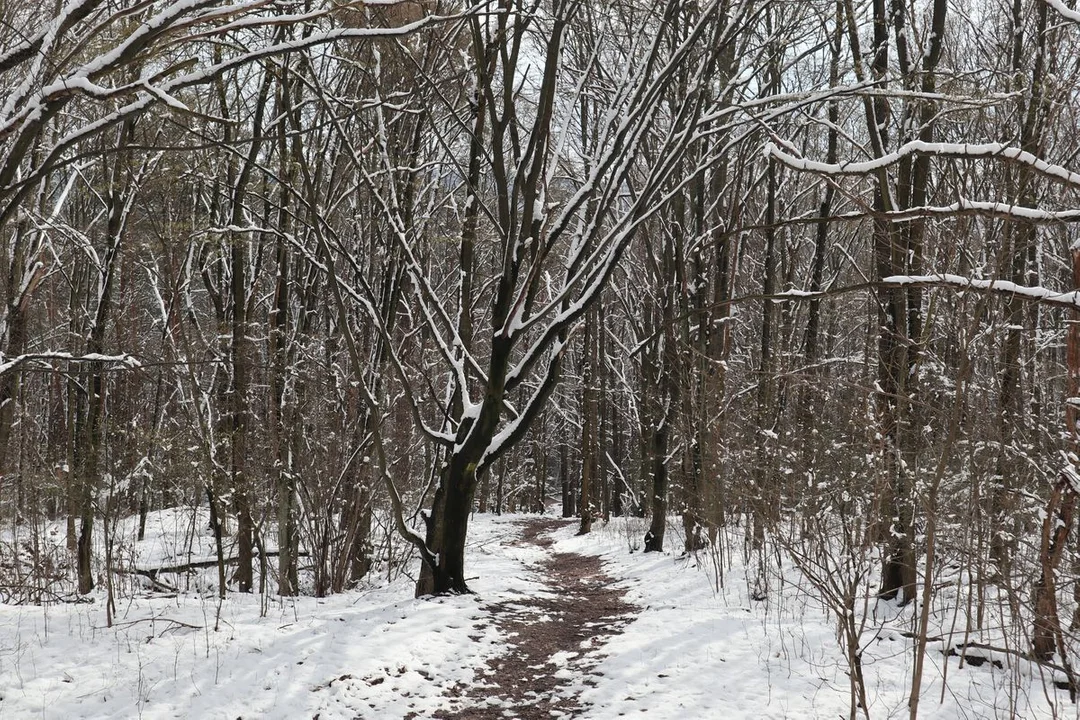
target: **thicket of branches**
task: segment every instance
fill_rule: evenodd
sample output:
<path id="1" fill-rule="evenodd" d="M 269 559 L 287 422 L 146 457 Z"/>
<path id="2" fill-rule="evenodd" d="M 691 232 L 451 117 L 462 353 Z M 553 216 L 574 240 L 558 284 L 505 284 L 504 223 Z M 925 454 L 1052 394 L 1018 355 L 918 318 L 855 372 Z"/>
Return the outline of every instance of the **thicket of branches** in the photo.
<path id="1" fill-rule="evenodd" d="M 1001 598 L 1034 657 L 1070 668 L 1080 579 L 1076 509 L 1080 367 L 1077 135 L 1080 15 L 1061 0 L 967 3 L 838 0 L 590 3 L 573 0 L 354 3 L 263 0 L 122 3 L 7 3 L 0 10 L 0 298 L 0 501 L 11 548 L 2 585 L 87 593 L 112 574 L 116 522 L 174 506 L 204 507 L 216 539 L 219 590 L 339 593 L 391 558 L 386 543 L 408 548 L 423 560 L 418 593 L 466 590 L 465 537 L 471 511 L 542 510 L 554 492 L 587 533 L 595 519 L 626 513 L 650 517 L 645 550 L 716 550 L 731 527 L 745 528 L 745 547 L 760 569 L 754 593 L 769 593 L 769 544 L 781 543 L 811 577 L 852 579 L 852 590 L 921 604 L 922 641 L 938 579 L 958 575 L 974 628 Z M 50 554 L 44 533 L 66 519 L 69 553 Z M 664 534 L 673 516 L 682 517 L 676 543 Z"/>

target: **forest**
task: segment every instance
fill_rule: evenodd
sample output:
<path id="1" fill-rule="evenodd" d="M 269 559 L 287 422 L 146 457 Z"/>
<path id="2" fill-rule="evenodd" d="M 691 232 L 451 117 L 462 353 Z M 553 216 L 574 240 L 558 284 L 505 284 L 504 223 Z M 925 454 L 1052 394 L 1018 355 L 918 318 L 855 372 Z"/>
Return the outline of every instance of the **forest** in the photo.
<path id="1" fill-rule="evenodd" d="M 110 626 L 128 597 L 178 589 L 195 570 L 219 602 L 235 595 L 330 598 L 403 574 L 418 599 L 471 591 L 471 523 L 481 516 L 543 512 L 571 519 L 582 537 L 617 521 L 634 530 L 628 549 L 700 559 L 719 589 L 736 561 L 750 602 L 771 602 L 792 572 L 831 618 L 849 671 L 852 716 L 871 716 L 861 664 L 869 606 L 886 602 L 905 615 L 913 662 L 905 711 L 917 715 L 925 657 L 938 638 L 941 607 L 961 618 L 966 646 L 1042 669 L 1073 699 L 1080 645 L 1080 12 L 1070 0 L 162 0 L 30 0 L 0 3 L 0 603 L 19 607 L 99 602 Z M 206 550 L 148 564 L 133 551 L 155 516 L 187 510 L 207 536 Z"/>

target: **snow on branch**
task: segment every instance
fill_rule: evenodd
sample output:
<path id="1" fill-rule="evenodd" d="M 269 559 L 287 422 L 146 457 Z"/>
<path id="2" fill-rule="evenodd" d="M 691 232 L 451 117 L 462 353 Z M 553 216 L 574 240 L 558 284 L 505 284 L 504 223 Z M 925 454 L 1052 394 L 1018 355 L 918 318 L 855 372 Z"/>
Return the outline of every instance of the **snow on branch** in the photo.
<path id="1" fill-rule="evenodd" d="M 37 167 L 21 175 L 20 187 L 37 180 L 59 161 L 71 146 L 156 105 L 181 112 L 191 112 L 175 95 L 185 89 L 203 85 L 229 72 L 267 58 L 343 41 L 374 40 L 407 36 L 435 24 L 459 19 L 469 14 L 429 15 L 396 27 L 343 27 L 314 29 L 303 37 L 254 47 L 212 64 L 202 64 L 195 55 L 189 60 L 161 70 L 154 61 L 165 40 L 172 46 L 218 37 L 243 20 L 243 28 L 276 25 L 282 18 L 269 12 L 267 0 L 245 0 L 224 8 L 207 8 L 217 0 L 181 0 L 165 7 L 119 44 L 58 75 L 46 78 L 53 68 L 46 61 L 58 38 L 54 36 L 64 24 L 61 20 L 53 35 L 47 35 L 37 51 L 38 61 L 24 73 L 23 81 L 6 95 L 0 107 L 0 139 L 14 133 L 28 136 L 38 133 L 58 107 L 77 95 L 99 100 L 122 99 L 126 103 L 77 124 L 44 148 Z M 109 86 L 109 74 L 135 63 L 146 63 L 159 71 L 152 78 L 144 75 Z M 238 19 L 229 24 L 181 37 L 169 37 L 177 30 L 200 24 L 223 13 Z M 12 157 L 0 165 L 0 171 L 12 165 Z"/>
<path id="2" fill-rule="evenodd" d="M 83 355 L 76 355 L 67 352 L 50 351 L 39 353 L 25 354 L 12 357 L 7 357 L 0 353 L 0 377 L 27 363 L 53 361 L 76 362 L 97 362 L 113 364 L 128 368 L 136 368 L 141 367 L 141 363 L 132 356 L 127 354 L 113 355 L 106 355 L 95 353 Z"/>
<path id="3" fill-rule="evenodd" d="M 905 144 L 895 151 L 874 159 L 860 162 L 851 161 L 833 164 L 811 160 L 797 156 L 793 147 L 787 147 L 791 152 L 784 150 L 775 142 L 766 143 L 764 151 L 766 157 L 770 157 L 795 170 L 830 175 L 866 175 L 897 163 L 906 156 L 918 154 L 967 159 L 1006 159 L 1026 165 L 1050 179 L 1080 188 L 1080 174 L 1061 166 L 1049 163 L 1029 152 L 999 143 L 939 143 L 916 140 Z"/>
<path id="4" fill-rule="evenodd" d="M 1075 209 L 1055 211 L 1033 208 L 1007 203 L 987 201 L 977 201 L 960 198 L 957 202 L 941 206 L 922 206 L 885 212 L 878 214 L 893 220 L 904 220 L 934 216 L 973 215 L 991 216 L 1018 220 L 1035 223 L 1067 223 L 1080 221 L 1080 210 Z M 871 215 L 875 213 L 853 212 L 836 216 L 836 219 L 857 219 Z"/>
<path id="5" fill-rule="evenodd" d="M 363 309 L 368 318 L 373 321 L 375 329 L 383 336 L 389 359 L 398 376 L 403 379 L 403 388 L 417 428 L 426 436 L 435 442 L 445 445 L 452 443 L 454 439 L 451 435 L 435 430 L 427 425 L 420 411 L 420 405 L 407 381 L 408 376 L 404 362 L 395 348 L 380 314 L 371 297 L 372 289 L 366 282 L 362 283 L 364 292 L 359 291 L 337 273 L 332 265 L 326 262 L 291 235 L 283 235 L 290 245 L 301 253 L 307 261 L 324 273 L 337 288 Z"/>
<path id="6" fill-rule="evenodd" d="M 1049 5 L 1060 15 L 1066 19 L 1075 23 L 1080 23 L 1080 12 L 1069 7 L 1061 0 L 1043 0 Z"/>
<path id="7" fill-rule="evenodd" d="M 1061 293 L 1039 286 L 1023 286 L 1009 281 L 990 279 L 978 279 L 949 274 L 936 274 L 915 276 L 900 275 L 884 277 L 879 284 L 886 286 L 917 286 L 950 287 L 960 290 L 978 290 L 1013 295 L 1029 300 L 1063 306 L 1080 310 L 1080 290 Z"/>

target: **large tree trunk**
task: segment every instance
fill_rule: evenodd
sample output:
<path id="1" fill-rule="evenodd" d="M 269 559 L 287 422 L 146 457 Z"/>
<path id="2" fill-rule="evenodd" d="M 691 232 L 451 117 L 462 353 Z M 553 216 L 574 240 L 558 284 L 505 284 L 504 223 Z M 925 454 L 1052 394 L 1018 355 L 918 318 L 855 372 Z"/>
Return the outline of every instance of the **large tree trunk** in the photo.
<path id="1" fill-rule="evenodd" d="M 666 417 L 657 428 L 653 429 L 650 449 L 651 469 L 650 509 L 652 520 L 644 539 L 644 552 L 663 552 L 668 502 L 668 479 L 666 458 L 668 451 L 669 432 Z"/>
<path id="2" fill-rule="evenodd" d="M 232 486 L 234 510 L 237 517 L 237 565 L 235 576 L 240 593 L 253 591 L 254 524 L 251 514 L 251 491 L 248 475 L 248 398 L 250 379 L 250 345 L 247 334 L 247 262 L 246 243 L 234 237 L 231 244 L 232 334 L 231 352 L 233 379 L 229 398 L 230 416 L 230 481 Z"/>
<path id="3" fill-rule="evenodd" d="M 803 344 L 803 351 L 808 377 L 798 396 L 796 412 L 797 423 L 805 427 L 813 427 L 820 411 L 820 402 L 827 396 L 822 390 L 823 372 L 817 367 L 821 356 L 821 330 L 822 300 L 814 297 L 808 304 L 807 321 Z M 817 214 L 819 221 L 816 227 L 809 291 L 815 294 L 820 293 L 824 286 L 825 267 L 828 250 L 830 224 L 828 220 L 832 214 L 835 184 L 825 182 Z M 806 465 L 810 470 L 810 495 L 814 501 L 805 504 L 807 527 L 812 524 L 817 502 L 818 461 L 821 444 L 820 433 L 812 433 L 804 440 L 803 449 Z M 839 85 L 839 67 L 843 36 L 843 3 L 838 0 L 836 7 L 836 26 L 830 47 L 830 88 Z M 838 162 L 840 106 L 836 99 L 828 103 L 827 163 L 834 164 Z"/>
<path id="4" fill-rule="evenodd" d="M 105 414 L 106 381 L 104 363 L 90 362 L 83 381 L 85 395 L 82 405 L 86 413 L 76 422 L 75 477 L 78 488 L 79 513 L 81 522 L 77 548 L 77 567 L 78 591 L 84 595 L 94 588 L 92 565 L 95 500 L 102 471 L 101 464 L 104 445 L 103 425 Z M 95 306 L 87 338 L 86 349 L 88 354 L 104 354 L 106 331 L 111 318 L 116 263 L 124 231 L 126 218 L 127 188 L 122 186 L 121 176 L 126 174 L 124 162 L 125 155 L 119 154 L 111 170 L 112 176 L 108 198 L 107 245 L 100 267 L 91 269 L 91 276 L 97 276 Z M 128 138 L 133 126 L 129 121 L 121 130 L 121 138 Z"/>
<path id="5" fill-rule="evenodd" d="M 469 518 L 472 511 L 476 480 L 474 463 L 469 463 L 459 454 L 451 457 L 444 468 L 440 484 L 435 494 L 431 515 L 424 518 L 427 524 L 426 545 L 435 557 L 435 564 L 423 563 L 417 584 L 416 597 L 435 594 L 468 592 L 464 565 L 465 547 Z"/>
<path id="6" fill-rule="evenodd" d="M 990 496 L 991 557 L 1001 578 L 1008 577 L 1016 538 L 1019 534 L 1015 516 L 1017 487 L 1022 485 L 1021 474 L 1025 463 L 1015 460 L 1016 447 L 1025 445 L 1026 439 L 1018 436 L 1029 423 L 1023 396 L 1024 373 L 1022 351 L 1024 336 L 1034 337 L 1033 329 L 1027 327 L 1025 304 L 1019 296 L 1011 296 L 1006 303 L 1007 327 L 1001 358 L 1002 367 L 998 400 L 998 423 L 1001 436 L 995 478 L 992 482 Z M 1037 155 L 1043 153 L 1045 124 L 1050 109 L 1046 86 L 1047 8 L 1046 3 L 1038 3 L 1032 46 L 1024 46 L 1024 28 L 1028 15 L 1020 0 L 1015 0 L 1012 9 L 1013 41 L 1011 63 L 1012 74 L 1015 78 L 1021 150 Z M 1037 230 L 1033 224 L 1008 221 L 1004 229 L 1005 245 L 1000 272 L 1019 285 L 1038 285 L 1037 268 Z M 1005 171 L 1006 195 L 1010 202 L 1023 207 L 1037 207 L 1036 174 L 1025 164 L 1014 171 L 1011 167 Z M 1025 80 L 1023 74 L 1030 52 L 1035 58 L 1030 79 Z"/>
<path id="7" fill-rule="evenodd" d="M 14 230 L 11 246 L 2 248 L 5 253 L 10 253 L 9 276 L 0 341 L 3 345 L 3 355 L 10 358 L 20 355 L 25 350 L 29 307 L 32 294 L 46 273 L 46 265 L 36 262 L 37 246 L 36 233 L 29 232 L 24 222 L 19 222 Z M 15 418 L 16 402 L 19 390 L 20 376 L 17 370 L 0 374 L 0 476 L 7 476 L 9 464 L 7 458 Z"/>
<path id="8" fill-rule="evenodd" d="M 1062 479 L 1055 487 L 1045 512 L 1042 525 L 1040 551 L 1040 576 L 1034 587 L 1034 618 L 1032 640 L 1032 651 L 1034 656 L 1047 661 L 1052 660 L 1059 648 L 1067 662 L 1058 611 L 1056 577 L 1058 568 L 1066 550 L 1069 531 L 1073 523 L 1077 494 L 1073 486 L 1076 475 Z"/>
<path id="9" fill-rule="evenodd" d="M 560 444 L 560 463 L 559 467 L 561 495 L 562 499 L 561 505 L 562 517 L 567 518 L 573 517 L 576 511 L 576 495 L 571 477 L 569 455 L 569 444 L 565 441 Z"/>
<path id="10" fill-rule="evenodd" d="M 233 495 L 233 509 L 237 517 L 237 566 L 235 577 L 240 592 L 251 592 L 254 588 L 254 520 L 252 516 L 254 489 L 250 475 L 249 431 L 250 427 L 250 395 L 254 350 L 248 324 L 252 312 L 249 273 L 252 234 L 232 230 L 226 234 L 229 269 L 229 328 L 231 336 L 228 350 L 232 374 L 230 394 L 227 400 L 229 441 L 229 478 Z M 262 79 L 251 124 L 252 135 L 247 154 L 229 179 L 230 223 L 232 228 L 241 228 L 249 224 L 246 214 L 245 201 L 249 186 L 264 139 L 263 119 L 274 77 L 269 71 Z M 229 111 L 224 88 L 218 85 L 222 112 L 226 117 Z M 233 138 L 233 127 L 226 127 L 224 140 L 229 143 Z"/>
<path id="11" fill-rule="evenodd" d="M 599 404 L 597 395 L 598 367 L 597 336 L 602 330 L 598 325 L 597 313 L 593 311 L 586 315 L 583 345 L 581 463 L 580 499 L 579 506 L 580 521 L 578 535 L 590 533 L 597 510 L 594 498 L 596 494 L 598 463 Z"/>
<path id="12" fill-rule="evenodd" d="M 910 395 L 915 382 L 916 360 L 911 343 L 919 341 L 909 335 L 909 330 L 919 325 L 908 316 L 911 310 L 921 314 L 921 300 L 911 300 L 904 288 L 890 288 L 878 293 L 878 385 L 875 400 L 881 443 L 882 480 L 879 532 L 884 548 L 881 597 L 891 599 L 900 596 L 906 602 L 914 598 L 916 582 L 913 517 L 912 474 L 916 467 L 910 416 L 913 405 Z M 878 278 L 905 273 L 910 269 L 909 249 L 904 234 L 890 220 L 876 219 L 873 226 L 875 271 Z M 891 16 L 884 0 L 873 0 L 873 40 L 871 74 L 874 80 L 884 85 L 889 71 L 889 25 Z M 867 103 L 867 124 L 875 154 L 883 157 L 889 146 L 888 119 L 892 111 L 887 96 L 879 95 Z M 883 170 L 877 174 L 873 208 L 880 213 L 893 211 L 894 187 L 897 183 Z M 910 176 L 900 178 L 900 202 L 905 202 L 910 191 Z M 849 32 L 853 51 L 857 50 L 857 39 Z M 849 28 L 854 19 L 848 17 Z"/>
<path id="13" fill-rule="evenodd" d="M 649 552 L 662 552 L 667 521 L 669 481 L 667 464 L 672 425 L 677 416 L 680 399 L 681 366 L 678 348 L 676 325 L 677 289 L 671 278 L 685 279 L 681 267 L 684 245 L 681 204 L 677 203 L 673 213 L 674 219 L 660 249 L 658 276 L 654 278 L 660 300 L 659 330 L 663 337 L 652 340 L 653 348 L 643 356 L 643 372 L 645 391 L 641 406 L 645 407 L 646 447 L 650 493 L 646 503 L 651 509 L 651 523 L 644 540 L 644 551 Z M 648 333 L 650 323 L 646 323 L 645 328 Z"/>
<path id="14" fill-rule="evenodd" d="M 274 463 L 278 529 L 278 594 L 285 596 L 299 593 L 297 559 L 299 544 L 296 515 L 298 502 L 295 466 L 300 434 L 294 409 L 298 404 L 290 404 L 287 395 L 292 353 L 289 338 L 291 322 L 290 310 L 293 262 L 288 244 L 283 237 L 276 240 L 276 274 L 272 309 L 269 320 L 270 428 L 271 449 Z M 283 73 L 277 92 L 277 103 L 292 121 L 279 123 L 276 139 L 278 158 L 278 174 L 286 186 L 293 187 L 296 183 L 292 150 L 299 150 L 299 139 L 290 147 L 288 133 L 297 123 L 288 75 Z M 282 192 L 275 224 L 284 235 L 293 231 L 292 199 Z M 264 224 L 269 227 L 273 221 L 267 199 Z M 269 195 L 265 182 L 262 193 Z"/>
<path id="15" fill-rule="evenodd" d="M 915 554 L 912 533 L 911 473 L 905 462 L 904 434 L 901 426 L 904 421 L 907 402 L 906 376 L 908 367 L 906 340 L 904 336 L 906 300 L 903 290 L 890 289 L 882 292 L 879 315 L 880 328 L 878 342 L 878 391 L 876 401 L 878 422 L 882 439 L 882 476 L 884 480 L 881 504 L 880 535 L 885 548 L 880 596 L 886 599 L 901 597 L 905 603 L 914 598 L 916 582 Z M 895 273 L 894 255 L 895 241 L 893 229 L 887 222 L 875 222 L 875 244 L 880 278 Z"/>
<path id="16" fill-rule="evenodd" d="M 777 323 L 777 305 L 766 298 L 762 305 L 760 340 L 760 365 L 757 384 L 756 451 L 756 462 L 754 470 L 754 504 L 751 516 L 753 549 L 759 556 L 763 553 L 766 526 L 778 520 L 775 510 L 781 498 L 770 464 L 769 434 L 774 431 L 777 416 L 776 405 L 776 364 L 774 354 L 774 329 Z M 766 205 L 765 253 L 763 264 L 763 295 L 768 298 L 776 293 L 776 217 L 777 195 L 776 163 L 770 159 L 766 173 L 767 194 Z M 755 582 L 764 590 L 766 578 L 758 577 Z M 759 571 L 763 573 L 764 563 L 759 561 Z"/>
<path id="17" fill-rule="evenodd" d="M 355 586 L 371 571 L 371 530 L 373 497 L 371 490 L 370 474 L 365 466 L 362 479 L 358 481 L 342 515 L 346 535 L 345 550 L 348 567 L 347 573 L 340 575 L 345 584 L 335 586 L 335 592 L 339 592 L 348 586 Z"/>
<path id="18" fill-rule="evenodd" d="M 1034 624 L 1032 638 L 1032 651 L 1036 657 L 1050 661 L 1057 651 L 1061 651 L 1061 658 L 1067 670 L 1069 665 L 1058 612 L 1057 593 L 1057 571 L 1067 549 L 1069 533 L 1075 521 L 1075 512 L 1080 482 L 1080 470 L 1071 465 L 1064 470 L 1052 493 L 1044 512 L 1040 540 L 1040 575 L 1034 586 Z M 1072 311 L 1073 321 L 1068 328 L 1066 353 L 1067 371 L 1067 398 L 1076 398 L 1080 390 L 1080 313 Z M 1065 404 L 1065 418 L 1071 454 L 1074 458 L 1080 449 L 1080 409 L 1071 401 Z M 1072 271 L 1074 287 L 1080 289 L 1080 247 L 1072 250 Z"/>
<path id="19" fill-rule="evenodd" d="M 92 566 L 93 554 L 93 535 L 96 493 L 101 470 L 100 466 L 102 443 L 101 429 L 103 420 L 105 392 L 103 370 L 100 363 L 92 363 L 85 379 L 88 393 L 83 406 L 86 414 L 77 424 L 78 428 L 76 459 L 76 481 L 78 485 L 78 496 L 80 523 L 77 547 L 77 573 L 79 594 L 87 594 L 93 590 L 94 582 Z"/>

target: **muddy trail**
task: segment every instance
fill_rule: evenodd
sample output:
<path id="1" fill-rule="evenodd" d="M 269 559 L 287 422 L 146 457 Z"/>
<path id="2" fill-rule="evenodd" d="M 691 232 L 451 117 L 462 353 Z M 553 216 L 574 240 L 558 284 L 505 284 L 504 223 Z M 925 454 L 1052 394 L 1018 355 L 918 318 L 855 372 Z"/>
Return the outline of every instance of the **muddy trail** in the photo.
<path id="1" fill-rule="evenodd" d="M 602 570 L 599 558 L 571 553 L 554 553 L 535 569 L 554 598 L 530 598 L 488 605 L 494 616 L 495 625 L 510 645 L 509 652 L 488 662 L 488 670 L 471 686 L 454 688 L 448 694 L 459 699 L 454 705 L 460 709 L 434 715 L 442 720 L 527 720 L 581 717 L 586 708 L 577 699 L 574 686 L 596 684 L 595 667 L 601 659 L 605 640 L 623 630 L 634 608 L 624 600 L 624 594 Z M 546 534 L 566 525 L 569 521 L 550 518 L 535 518 L 523 522 L 523 534 L 518 543 L 550 548 L 553 542 Z"/>

